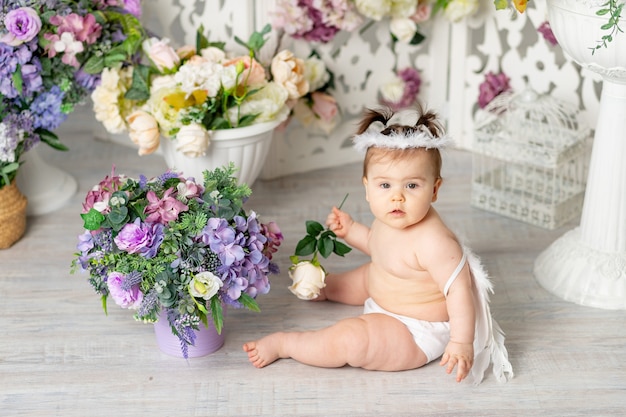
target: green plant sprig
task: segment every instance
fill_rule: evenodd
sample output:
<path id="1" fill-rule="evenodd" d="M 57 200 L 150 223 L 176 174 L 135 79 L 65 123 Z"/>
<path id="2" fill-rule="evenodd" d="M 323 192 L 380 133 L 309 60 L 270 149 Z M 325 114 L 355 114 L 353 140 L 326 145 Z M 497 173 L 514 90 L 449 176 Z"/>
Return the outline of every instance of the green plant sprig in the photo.
<path id="1" fill-rule="evenodd" d="M 596 42 L 599 44 L 592 48 L 592 55 L 599 49 L 603 47 L 607 49 L 609 41 L 610 43 L 618 33 L 623 31 L 619 25 L 621 13 L 625 3 L 618 4 L 618 0 L 608 0 L 601 9 L 596 12 L 597 16 L 609 16 L 608 22 L 602 25 L 600 29 L 611 32 L 602 36 L 600 40 Z"/>
<path id="2" fill-rule="evenodd" d="M 306 256 L 313 255 L 311 262 L 317 266 L 321 266 L 318 258 L 318 254 L 327 259 L 333 253 L 342 257 L 352 250 L 350 246 L 337 240 L 336 234 L 328 228 L 324 228 L 320 222 L 308 220 L 306 224 L 307 235 L 299 241 L 296 247 L 295 254 L 290 257 L 291 262 L 296 265 L 299 261 L 301 256 Z M 338 208 L 341 209 L 349 194 L 346 194 L 342 202 Z"/>

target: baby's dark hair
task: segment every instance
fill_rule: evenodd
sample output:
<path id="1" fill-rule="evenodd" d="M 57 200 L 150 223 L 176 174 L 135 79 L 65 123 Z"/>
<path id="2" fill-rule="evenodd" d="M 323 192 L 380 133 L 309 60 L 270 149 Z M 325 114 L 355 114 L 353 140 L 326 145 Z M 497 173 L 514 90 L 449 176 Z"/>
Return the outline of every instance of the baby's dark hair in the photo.
<path id="1" fill-rule="evenodd" d="M 415 112 L 418 117 L 415 125 L 396 123 L 387 124 L 396 114 L 393 110 L 387 107 L 376 109 L 366 109 L 357 129 L 357 135 L 364 134 L 374 123 L 378 122 L 383 125 L 380 135 L 389 136 L 389 140 L 393 140 L 393 137 L 397 135 L 409 135 L 425 128 L 435 137 L 441 137 L 446 133 L 436 113 L 431 110 L 426 110 L 419 102 L 415 106 Z M 397 149 L 380 147 L 369 147 L 364 160 L 363 169 L 363 176 L 367 176 L 367 166 L 376 154 L 376 160 L 380 160 L 383 156 L 390 157 L 394 160 L 412 156 L 417 152 L 428 152 L 431 156 L 436 178 L 441 178 L 441 169 L 442 163 L 440 151 L 436 148 L 429 149 L 423 148 L 419 148 Z"/>

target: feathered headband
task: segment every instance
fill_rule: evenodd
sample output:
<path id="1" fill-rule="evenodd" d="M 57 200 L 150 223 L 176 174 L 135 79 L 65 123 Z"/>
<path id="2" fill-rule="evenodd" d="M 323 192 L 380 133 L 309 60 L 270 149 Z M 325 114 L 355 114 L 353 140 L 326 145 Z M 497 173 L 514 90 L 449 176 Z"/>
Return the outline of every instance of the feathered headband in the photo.
<path id="1" fill-rule="evenodd" d="M 418 125 L 407 123 L 406 117 L 414 117 L 415 113 L 411 115 L 405 112 L 401 112 L 394 115 L 384 123 L 379 120 L 372 123 L 365 132 L 355 135 L 353 139 L 354 147 L 357 151 L 365 152 L 368 148 L 372 147 L 403 150 L 411 148 L 442 149 L 453 144 L 452 138 L 446 134 L 439 136 L 435 136 L 426 125 L 422 124 Z M 382 133 L 386 130 L 390 131 L 387 133 Z"/>

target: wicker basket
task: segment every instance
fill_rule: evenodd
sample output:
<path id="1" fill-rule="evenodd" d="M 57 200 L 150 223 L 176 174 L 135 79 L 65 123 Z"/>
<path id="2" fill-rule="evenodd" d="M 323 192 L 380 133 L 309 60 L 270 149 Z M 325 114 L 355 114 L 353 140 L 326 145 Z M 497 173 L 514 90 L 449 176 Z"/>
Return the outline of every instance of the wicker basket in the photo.
<path id="1" fill-rule="evenodd" d="M 14 179 L 10 185 L 0 188 L 0 249 L 7 249 L 23 236 L 26 228 L 26 214 L 27 198 L 18 190 Z"/>

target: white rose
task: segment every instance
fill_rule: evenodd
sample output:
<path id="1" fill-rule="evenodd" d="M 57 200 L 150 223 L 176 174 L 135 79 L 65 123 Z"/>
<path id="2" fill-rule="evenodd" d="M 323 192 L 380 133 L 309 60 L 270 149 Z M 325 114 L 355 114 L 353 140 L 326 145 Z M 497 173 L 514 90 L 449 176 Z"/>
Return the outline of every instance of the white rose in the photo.
<path id="1" fill-rule="evenodd" d="M 176 135 L 175 142 L 176 146 L 176 150 L 182 152 L 186 157 L 196 158 L 200 156 L 204 156 L 209 145 L 209 135 L 206 129 L 202 126 L 198 124 L 193 123 L 191 124 L 182 126 Z"/>
<path id="2" fill-rule="evenodd" d="M 392 102 L 394 103 L 399 101 L 402 97 L 404 93 L 405 83 L 398 75 L 394 75 L 392 79 L 384 84 L 380 87 L 380 91 L 382 98 L 386 101 Z"/>
<path id="3" fill-rule="evenodd" d="M 444 10 L 444 14 L 446 18 L 452 22 L 457 22 L 470 15 L 474 14 L 478 10 L 479 4 L 478 0 L 452 0 L 447 6 Z"/>
<path id="4" fill-rule="evenodd" d="M 330 76 L 327 71 L 325 63 L 320 59 L 316 57 L 312 57 L 304 61 L 304 75 L 309 84 L 309 91 L 315 91 L 324 86 L 329 80 Z"/>
<path id="5" fill-rule="evenodd" d="M 393 35 L 401 42 L 408 44 L 412 40 L 416 33 L 417 27 L 415 22 L 408 18 L 393 18 L 390 23 L 390 30 Z"/>
<path id="6" fill-rule="evenodd" d="M 320 290 L 326 286 L 325 281 L 326 274 L 322 267 L 314 265 L 309 261 L 302 261 L 297 264 L 291 266 L 289 270 L 289 275 L 293 282 L 293 283 L 288 289 L 299 298 L 305 300 L 310 300 L 319 296 Z"/>
<path id="7" fill-rule="evenodd" d="M 189 291 L 192 296 L 202 298 L 205 300 L 210 300 L 218 291 L 222 287 L 223 283 L 219 278 L 209 271 L 197 273 L 188 285 Z"/>

